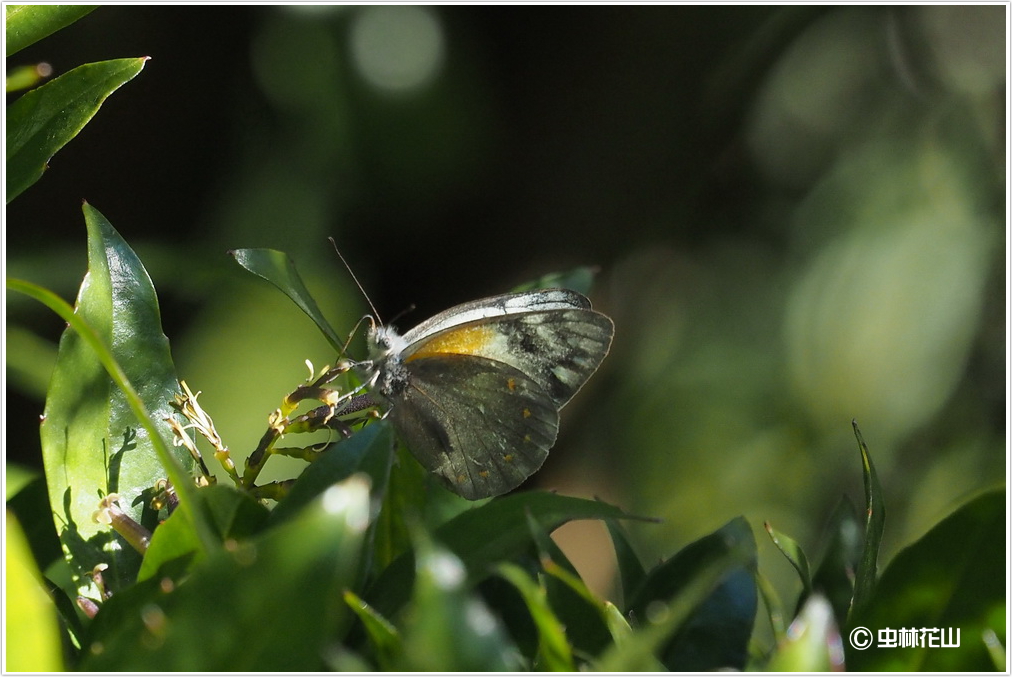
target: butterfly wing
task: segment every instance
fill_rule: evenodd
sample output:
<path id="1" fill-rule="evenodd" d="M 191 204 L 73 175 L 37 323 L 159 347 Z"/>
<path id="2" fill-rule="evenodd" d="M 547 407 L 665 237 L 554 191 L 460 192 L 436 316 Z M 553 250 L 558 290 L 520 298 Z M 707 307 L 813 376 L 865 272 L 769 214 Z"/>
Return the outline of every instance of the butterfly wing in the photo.
<path id="1" fill-rule="evenodd" d="M 443 480 L 452 491 L 470 500 L 502 494 L 516 487 L 541 467 L 557 437 L 559 417 L 557 410 L 539 383 L 513 367 L 480 356 L 455 354 L 434 354 L 412 361 L 409 368 L 410 378 L 389 412 L 389 417 L 402 440 L 420 463 Z"/>
<path id="2" fill-rule="evenodd" d="M 609 350 L 614 330 L 613 322 L 605 315 L 589 309 L 585 308 L 566 308 L 529 312 L 513 312 L 505 315 L 474 320 L 445 328 L 412 343 L 404 353 L 405 364 L 447 354 L 470 355 L 484 357 L 510 366 L 526 375 L 540 385 L 559 410 L 567 403 L 597 369 Z M 415 329 L 404 336 L 409 340 Z"/>

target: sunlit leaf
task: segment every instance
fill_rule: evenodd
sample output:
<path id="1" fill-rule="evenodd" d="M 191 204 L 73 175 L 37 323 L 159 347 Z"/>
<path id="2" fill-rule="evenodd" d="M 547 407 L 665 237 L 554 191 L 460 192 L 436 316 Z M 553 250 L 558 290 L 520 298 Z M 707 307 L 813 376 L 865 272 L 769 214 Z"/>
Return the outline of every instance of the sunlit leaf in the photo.
<path id="1" fill-rule="evenodd" d="M 6 55 L 8 57 L 26 47 L 75 22 L 98 7 L 94 5 L 5 5 Z"/>
<path id="2" fill-rule="evenodd" d="M 271 283 L 284 293 L 304 312 L 310 317 L 337 352 L 341 350 L 343 342 L 326 319 L 315 300 L 302 280 L 292 260 L 286 253 L 269 249 L 237 249 L 229 252 L 236 262 L 248 271 Z"/>
<path id="3" fill-rule="evenodd" d="M 94 633 L 87 642 L 81 670 L 100 672 L 117 671 L 228 671 L 245 672 L 315 671 L 322 668 L 324 652 L 335 636 L 345 632 L 353 616 L 341 596 L 356 575 L 361 545 L 368 521 L 369 497 L 367 482 L 357 476 L 332 487 L 296 517 L 264 532 L 261 536 L 209 554 L 178 587 L 153 591 L 147 599 L 130 599 L 130 595 L 115 596 L 104 604 L 94 622 Z"/>
<path id="4" fill-rule="evenodd" d="M 146 423 L 140 422 L 129 399 L 114 383 L 95 350 L 71 327 L 61 337 L 58 359 L 50 385 L 41 432 L 43 454 L 50 499 L 60 537 L 77 580 L 77 590 L 68 591 L 72 598 L 79 594 L 95 597 L 99 593 L 86 578 L 96 564 L 107 564 L 105 582 L 115 591 L 135 580 L 141 557 L 107 527 L 93 520 L 100 496 L 119 493 L 121 508 L 136 521 L 153 529 L 159 516 L 147 506 L 156 482 L 168 476 L 145 426 L 153 423 L 162 441 L 173 439 L 164 419 L 172 415 L 170 403 L 178 388 L 167 339 L 162 331 L 157 299 L 151 281 L 136 255 L 98 211 L 85 204 L 85 213 L 89 236 L 89 270 L 79 293 L 75 314 L 96 332 L 135 389 L 151 420 Z M 179 447 L 172 452 L 184 468 L 192 467 L 192 458 Z"/>
<path id="5" fill-rule="evenodd" d="M 62 670 L 62 648 L 55 607 L 52 600 L 42 586 L 42 580 L 28 546 L 26 539 L 17 522 L 8 510 L 6 515 L 5 536 L 6 558 L 5 562 L 6 652 L 4 659 L 5 671 L 57 672 Z"/>
<path id="6" fill-rule="evenodd" d="M 82 65 L 39 87 L 24 94 L 7 108 L 7 131 L 6 182 L 8 203 L 40 178 L 52 156 L 77 135 L 96 113 L 108 96 L 121 86 L 135 77 L 144 67 L 147 57 L 112 60 Z"/>

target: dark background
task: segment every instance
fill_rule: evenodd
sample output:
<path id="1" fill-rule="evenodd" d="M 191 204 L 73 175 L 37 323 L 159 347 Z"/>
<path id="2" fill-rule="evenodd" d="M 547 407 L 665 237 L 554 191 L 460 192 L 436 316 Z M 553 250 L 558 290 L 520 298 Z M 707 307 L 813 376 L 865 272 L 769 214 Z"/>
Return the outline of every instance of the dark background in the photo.
<path id="1" fill-rule="evenodd" d="M 304 377 L 303 359 L 322 365 L 333 357 L 311 323 L 273 289 L 245 274 L 224 253 L 234 247 L 273 247 L 290 253 L 337 328 L 348 332 L 367 307 L 325 239 L 333 236 L 384 318 L 415 308 L 398 321 L 402 329 L 456 303 L 503 291 L 544 274 L 589 264 L 601 270 L 590 298 L 616 321 L 615 347 L 600 373 L 564 413 L 561 441 L 532 485 L 606 499 L 665 523 L 634 527 L 644 557 L 662 557 L 742 513 L 757 527 L 767 519 L 817 553 L 822 522 L 843 494 L 861 503 L 860 465 L 849 422 L 856 416 L 879 466 L 889 503 L 886 558 L 974 492 L 1003 478 L 1006 428 L 1003 256 L 1005 207 L 1004 24 L 1002 7 L 205 7 L 108 6 L 8 59 L 8 67 L 46 60 L 58 75 L 85 61 L 151 55 L 141 74 L 113 95 L 80 135 L 55 156 L 45 177 L 6 207 L 6 270 L 73 298 L 87 265 L 81 199 L 97 207 L 140 254 L 157 287 L 179 374 L 197 391 L 239 460 L 252 448 L 281 397 Z M 7 461 L 39 467 L 37 423 L 62 323 L 38 306 L 7 297 Z M 358 42 L 386 25 L 369 54 L 403 70 L 425 59 L 407 50 L 414 36 L 433 30 L 442 58 L 424 83 L 397 92 L 377 86 L 361 64 Z M 593 532 L 562 535 L 581 569 L 579 547 Z"/>

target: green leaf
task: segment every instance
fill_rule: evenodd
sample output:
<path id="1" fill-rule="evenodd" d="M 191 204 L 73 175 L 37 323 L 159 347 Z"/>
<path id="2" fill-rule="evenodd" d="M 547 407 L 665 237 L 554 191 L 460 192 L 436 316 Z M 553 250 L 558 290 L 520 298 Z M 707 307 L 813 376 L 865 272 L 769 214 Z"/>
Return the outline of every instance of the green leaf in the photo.
<path id="1" fill-rule="evenodd" d="M 918 541 L 900 551 L 884 571 L 872 599 L 850 622 L 848 631 L 859 626 L 874 633 L 876 644 L 862 651 L 855 650 L 847 643 L 847 668 L 858 671 L 898 671 L 965 672 L 994 670 L 995 666 L 985 642 L 985 631 L 1004 638 L 1006 630 L 1006 496 L 1003 489 L 986 493 L 965 504 L 934 527 Z M 949 642 L 948 630 L 959 631 L 959 647 L 882 647 L 878 642 L 881 630 L 938 629 L 945 633 L 942 639 Z"/>
<path id="2" fill-rule="evenodd" d="M 596 656 L 611 638 L 605 617 L 606 613 L 602 603 L 591 593 L 572 564 L 533 515 L 528 515 L 528 523 L 531 536 L 538 552 L 538 561 L 543 572 L 548 575 L 542 579 L 548 602 L 561 624 L 565 627 L 568 640 L 574 651 L 586 656 Z"/>
<path id="3" fill-rule="evenodd" d="M 379 669 L 386 671 L 392 670 L 395 661 L 403 654 L 403 644 L 399 631 L 385 618 L 379 614 L 369 605 L 354 593 L 350 591 L 345 591 L 344 598 L 349 607 L 357 614 L 369 638 Z"/>
<path id="4" fill-rule="evenodd" d="M 467 591 L 468 574 L 460 559 L 445 549 L 419 538 L 414 590 L 410 604 L 406 610 L 403 637 L 404 654 L 394 669 L 402 671 L 436 671 L 444 673 L 456 672 L 516 670 L 523 666 L 520 655 L 497 619 L 480 599 Z"/>
<path id="5" fill-rule="evenodd" d="M 269 518 L 275 524 L 294 514 L 334 483 L 342 481 L 357 472 L 365 472 L 372 482 L 374 497 L 382 497 L 387 485 L 392 457 L 393 433 L 385 420 L 365 427 L 348 438 L 336 442 L 304 470 L 285 498 L 276 505 Z"/>
<path id="6" fill-rule="evenodd" d="M 619 523 L 613 520 L 606 520 L 605 523 L 608 529 L 614 547 L 621 584 L 623 599 L 628 603 L 634 591 L 638 589 L 643 583 L 646 573 L 641 561 L 634 551 L 626 533 Z"/>
<path id="7" fill-rule="evenodd" d="M 52 601 L 41 584 L 42 580 L 23 533 L 9 510 L 6 515 L 5 534 L 6 557 L 5 561 L 6 653 L 4 660 L 4 671 L 23 672 L 58 672 L 63 670 L 61 641 L 55 608 Z"/>
<path id="8" fill-rule="evenodd" d="M 332 487 L 297 516 L 255 538 L 209 554 L 181 584 L 170 589 L 160 588 L 150 598 L 133 598 L 128 594 L 115 596 L 105 603 L 92 626 L 94 633 L 84 647 L 81 670 L 99 672 L 119 671 L 268 672 L 321 670 L 326 649 L 347 630 L 353 617 L 341 595 L 353 582 L 368 521 L 369 499 L 367 483 L 355 477 Z"/>
<path id="9" fill-rule="evenodd" d="M 757 607 L 757 593 L 753 575 L 756 568 L 756 544 L 748 523 L 739 516 L 717 531 L 685 547 L 673 557 L 649 572 L 641 588 L 633 596 L 629 610 L 637 619 L 649 618 L 653 613 L 652 608 L 681 598 L 682 590 L 698 577 L 702 576 L 714 562 L 730 561 L 736 564 L 723 571 L 719 582 L 695 608 L 678 631 L 662 648 L 659 657 L 669 670 L 694 671 L 744 667 Z"/>
<path id="10" fill-rule="evenodd" d="M 865 519 L 864 540 L 861 558 L 855 576 L 854 593 L 851 612 L 859 611 L 869 600 L 876 583 L 878 554 L 884 528 L 885 510 L 882 490 L 869 452 L 856 421 L 852 421 L 852 425 L 859 445 L 862 459 L 865 494 Z"/>
<path id="11" fill-rule="evenodd" d="M 522 596 L 538 632 L 538 649 L 533 669 L 541 671 L 566 671 L 571 672 L 575 670 L 572 653 L 567 638 L 567 627 L 556 616 L 549 602 L 546 586 L 537 584 L 522 568 L 512 564 L 504 563 L 497 568 L 498 574 L 513 584 Z"/>
<path id="12" fill-rule="evenodd" d="M 73 320 L 97 334 L 98 345 L 116 364 L 108 365 L 76 328 L 68 328 L 61 337 L 58 357 L 50 385 L 40 434 L 50 502 L 62 543 L 75 577 L 76 590 L 67 590 L 72 599 L 80 594 L 98 599 L 98 592 L 86 577 L 97 564 L 108 564 L 104 580 L 115 591 L 135 580 L 141 557 L 108 527 L 93 521 L 100 496 L 115 493 L 121 496 L 120 506 L 130 517 L 151 529 L 157 524 L 157 516 L 146 504 L 157 480 L 170 477 L 184 499 L 190 478 L 176 472 L 193 466 L 187 451 L 177 447 L 172 458 L 163 443 L 172 434 L 164 419 L 172 415 L 170 403 L 178 388 L 167 339 L 161 329 L 157 298 L 151 281 L 136 255 L 98 211 L 86 204 L 84 208 L 89 237 L 89 271 L 80 289 Z M 139 384 L 132 397 L 111 380 L 107 367 L 119 370 L 120 385 Z M 176 466 L 167 471 L 163 461 Z"/>
<path id="13" fill-rule="evenodd" d="M 863 539 L 863 530 L 855 507 L 849 498 L 844 496 L 833 511 L 828 523 L 829 539 L 821 561 L 814 575 L 812 583 L 813 588 L 828 598 L 833 608 L 838 627 L 844 625 L 850 613 L 854 592 L 854 578 L 864 546 Z M 804 602 L 799 599 L 799 606 Z"/>
<path id="14" fill-rule="evenodd" d="M 6 52 L 7 57 L 61 29 L 75 22 L 98 7 L 87 5 L 6 5 L 5 10 Z"/>
<path id="15" fill-rule="evenodd" d="M 803 585 L 802 597 L 807 597 L 812 592 L 812 582 L 808 558 L 799 544 L 791 538 L 775 530 L 767 521 L 764 527 L 774 544 L 787 559 L 796 570 Z"/>
<path id="16" fill-rule="evenodd" d="M 772 672 L 818 672 L 841 671 L 843 667 L 842 643 L 838 627 L 835 621 L 832 607 L 825 597 L 816 594 L 809 597 L 787 632 L 787 637 L 778 648 L 766 669 Z"/>
<path id="17" fill-rule="evenodd" d="M 688 666 L 705 664 L 733 667 L 744 662 L 743 656 L 755 613 L 755 586 L 746 584 L 745 579 L 755 569 L 756 545 L 746 521 L 739 517 L 714 533 L 686 547 L 672 558 L 649 572 L 643 586 L 634 596 L 629 614 L 638 625 L 632 634 L 608 648 L 594 666 L 597 671 L 623 671 L 699 670 Z M 694 657 L 693 649 L 702 654 Z M 663 656 L 663 666 L 657 655 Z"/>
<path id="18" fill-rule="evenodd" d="M 238 540 L 250 537 L 259 532 L 267 523 L 269 513 L 265 507 L 245 493 L 224 485 L 211 485 L 197 490 L 196 496 L 201 506 L 201 513 L 207 515 L 219 541 Z M 176 511 L 155 529 L 138 574 L 138 580 L 143 580 L 162 572 L 162 567 L 168 563 L 186 556 L 201 554 L 200 540 L 191 523 L 181 511 Z"/>
<path id="19" fill-rule="evenodd" d="M 136 76 L 142 69 L 148 57 L 140 57 L 85 64 L 25 94 L 7 108 L 7 154 L 6 159 L 8 203 L 33 184 L 41 177 L 53 155 L 77 135 L 96 113 L 109 95 Z"/>
<path id="20" fill-rule="evenodd" d="M 237 249 L 228 252 L 243 268 L 271 283 L 284 293 L 302 310 L 311 318 L 336 351 L 341 352 L 344 343 L 323 315 L 319 307 L 302 280 L 292 260 L 286 253 L 269 249 Z"/>
<path id="21" fill-rule="evenodd" d="M 600 502 L 543 492 L 521 492 L 492 500 L 454 517 L 435 531 L 434 538 L 461 559 L 473 580 L 479 580 L 488 574 L 496 563 L 513 558 L 530 548 L 532 540 L 527 521 L 528 511 L 549 532 L 573 519 L 641 519 L 625 513 L 619 508 Z M 382 613 L 388 616 L 398 610 L 407 600 L 411 590 L 414 565 L 413 555 L 409 552 L 397 558 L 383 572 L 364 597 Z"/>

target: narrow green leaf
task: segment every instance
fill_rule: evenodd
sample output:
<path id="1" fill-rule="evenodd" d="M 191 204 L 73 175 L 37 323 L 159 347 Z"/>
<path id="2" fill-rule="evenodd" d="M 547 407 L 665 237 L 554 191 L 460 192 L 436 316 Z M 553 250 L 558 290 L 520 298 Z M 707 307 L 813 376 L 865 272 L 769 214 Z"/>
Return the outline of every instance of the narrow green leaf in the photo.
<path id="1" fill-rule="evenodd" d="M 808 598 L 797 618 L 793 621 L 787 632 L 787 638 L 781 643 L 766 669 L 772 672 L 818 672 L 841 671 L 843 667 L 843 654 L 841 637 L 833 615 L 833 610 L 826 597 L 816 594 Z"/>
<path id="2" fill-rule="evenodd" d="M 800 545 L 793 539 L 776 530 L 766 521 L 763 526 L 774 544 L 787 559 L 797 572 L 803 586 L 802 596 L 807 597 L 812 592 L 812 582 L 810 568 L 808 559 Z"/>
<path id="3" fill-rule="evenodd" d="M 580 577 L 576 569 L 533 515 L 528 515 L 528 522 L 531 535 L 538 550 L 541 567 L 547 575 L 543 580 L 549 604 L 561 623 L 565 626 L 568 639 L 574 650 L 583 655 L 596 656 L 611 638 L 605 618 L 605 612 L 601 601 L 594 596 Z"/>
<path id="4" fill-rule="evenodd" d="M 345 590 L 344 599 L 348 605 L 358 616 L 361 621 L 372 646 L 373 652 L 380 670 L 388 671 L 392 669 L 394 662 L 403 654 L 403 646 L 400 634 L 396 627 L 353 592 Z"/>
<path id="5" fill-rule="evenodd" d="M 5 561 L 6 653 L 4 660 L 4 671 L 21 672 L 58 672 L 63 670 L 61 641 L 54 604 L 42 586 L 41 578 L 24 535 L 10 511 L 6 513 L 5 535 L 6 551 Z"/>
<path id="6" fill-rule="evenodd" d="M 846 642 L 848 669 L 858 671 L 892 671 L 969 672 L 994 670 L 992 655 L 983 639 L 989 630 L 999 637 L 1005 637 L 1007 592 L 1006 549 L 1007 526 L 1005 489 L 985 493 L 965 504 L 939 523 L 920 539 L 897 554 L 883 573 L 873 597 L 864 609 L 856 612 L 848 625 L 848 633 L 859 627 L 868 628 L 875 640 L 872 647 L 858 651 Z M 899 646 L 898 630 L 918 630 L 913 636 L 914 646 Z M 897 641 L 895 646 L 883 646 L 880 639 L 884 631 Z M 956 639 L 957 630 L 959 647 L 940 646 Z M 931 631 L 933 635 L 922 635 L 920 629 Z M 935 646 L 926 646 L 932 636 Z"/>
<path id="7" fill-rule="evenodd" d="M 70 307 L 55 297 L 46 300 L 72 324 L 63 334 L 46 404 L 41 437 L 50 501 L 65 552 L 75 574 L 77 589 L 67 591 L 73 599 L 78 593 L 97 598 L 98 592 L 86 577 L 97 564 L 108 564 L 104 580 L 115 591 L 135 580 L 141 559 L 108 528 L 93 521 L 100 496 L 119 493 L 121 508 L 136 521 L 153 529 L 158 517 L 146 504 L 158 479 L 170 478 L 184 499 L 191 480 L 184 470 L 193 464 L 184 449 L 169 451 L 163 440 L 172 438 L 164 419 L 173 414 L 169 403 L 178 389 L 167 340 L 161 329 L 157 299 L 152 284 L 136 255 L 101 214 L 86 204 L 84 210 L 89 233 L 89 270 L 78 296 L 76 311 L 67 316 Z M 9 280 L 8 286 L 31 294 L 29 287 Z"/>
<path id="8" fill-rule="evenodd" d="M 633 592 L 641 586 L 646 576 L 646 573 L 641 561 L 634 551 L 626 533 L 619 523 L 613 520 L 605 520 L 615 551 L 624 603 L 628 604 L 631 599 Z"/>
<path id="9" fill-rule="evenodd" d="M 869 601 L 876 583 L 878 554 L 884 528 L 885 510 L 882 490 L 870 454 L 855 420 L 852 424 L 860 449 L 862 460 L 865 494 L 865 517 L 864 540 L 861 559 L 855 577 L 852 611 L 859 610 Z"/>
<path id="10" fill-rule="evenodd" d="M 541 671 L 566 671 L 571 672 L 575 670 L 572 653 L 567 638 L 567 626 L 560 622 L 549 603 L 546 588 L 536 582 L 521 568 L 513 564 L 503 563 L 497 569 L 498 574 L 513 584 L 522 596 L 533 621 L 538 631 L 538 651 L 533 669 Z"/>
<path id="11" fill-rule="evenodd" d="M 354 616 L 341 597 L 356 575 L 362 540 L 368 523 L 369 497 L 367 483 L 356 476 L 331 488 L 296 517 L 234 547 L 213 552 L 193 570 L 186 581 L 170 589 L 160 588 L 139 599 L 128 594 L 114 596 L 103 605 L 92 627 L 94 632 L 85 645 L 80 670 L 96 672 L 125 671 L 253 672 L 316 671 L 322 669 L 325 651 L 346 632 Z M 134 588 L 158 581 L 152 579 Z"/>
<path id="12" fill-rule="evenodd" d="M 98 7 L 90 5 L 5 5 L 6 56 L 9 57 L 22 49 L 75 22 Z"/>
<path id="13" fill-rule="evenodd" d="M 825 551 L 813 577 L 813 588 L 827 597 L 833 607 L 837 624 L 842 627 L 846 622 L 851 609 L 854 592 L 854 580 L 864 546 L 863 539 L 863 528 L 854 505 L 848 497 L 843 496 L 828 520 L 828 540 Z M 803 600 L 799 600 L 799 610 Z"/>
<path id="14" fill-rule="evenodd" d="M 737 566 L 724 570 L 718 583 L 687 617 L 685 622 L 662 648 L 659 657 L 669 670 L 694 671 L 744 667 L 758 602 L 754 576 L 756 565 L 756 544 L 748 523 L 739 516 L 717 531 L 685 547 L 673 557 L 649 572 L 642 587 L 633 595 L 629 610 L 636 619 L 649 618 L 658 604 L 665 605 L 682 598 L 682 590 L 710 567 L 712 562 L 737 561 Z"/>
<path id="15" fill-rule="evenodd" d="M 238 249 L 228 252 L 243 268 L 271 283 L 284 293 L 305 313 L 310 317 L 333 347 L 340 353 L 344 343 L 323 315 L 318 305 L 305 285 L 292 260 L 286 253 L 269 249 Z"/>
<path id="16" fill-rule="evenodd" d="M 96 113 L 108 96 L 121 86 L 135 77 L 142 69 L 148 57 L 139 57 L 85 64 L 25 94 L 7 108 L 6 162 L 8 203 L 33 184 L 41 177 L 53 155 L 77 135 Z"/>
<path id="17" fill-rule="evenodd" d="M 526 551 L 533 544 L 526 517 L 529 511 L 548 532 L 573 519 L 642 519 L 625 513 L 620 509 L 602 502 L 563 496 L 547 492 L 521 492 L 496 499 L 467 511 L 450 520 L 435 531 L 434 538 L 463 560 L 468 574 L 478 581 L 488 574 L 496 563 L 510 559 Z M 382 613 L 390 615 L 402 606 L 410 594 L 414 564 L 413 554 L 409 552 L 397 558 L 383 572 L 365 597 L 375 607 Z"/>

